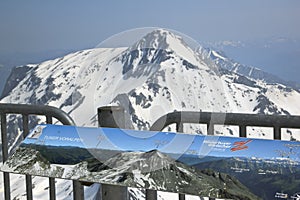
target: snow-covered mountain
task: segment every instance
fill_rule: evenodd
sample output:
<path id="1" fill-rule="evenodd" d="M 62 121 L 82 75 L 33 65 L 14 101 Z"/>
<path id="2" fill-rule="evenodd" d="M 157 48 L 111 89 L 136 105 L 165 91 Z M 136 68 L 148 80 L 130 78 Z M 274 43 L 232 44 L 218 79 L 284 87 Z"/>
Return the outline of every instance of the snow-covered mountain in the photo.
<path id="1" fill-rule="evenodd" d="M 277 76 L 270 73 L 264 71 L 256 67 L 242 64 L 230 58 L 223 53 L 225 52 L 214 50 L 211 48 L 200 47 L 198 50 L 203 59 L 208 59 L 212 61 L 218 66 L 222 68 L 241 75 L 258 81 L 261 80 L 267 83 L 268 84 L 282 84 L 295 89 L 299 91 L 300 89 L 300 85 L 296 83 L 291 81 L 287 81 Z"/>
<path id="2" fill-rule="evenodd" d="M 127 128 L 148 129 L 155 120 L 166 113 L 176 110 L 197 111 L 211 111 L 249 113 L 295 115 L 300 114 L 300 104 L 299 106 L 300 92 L 279 82 L 270 83 L 261 79 L 245 76 L 249 74 L 233 70 L 229 66 L 221 65 L 216 60 L 202 51 L 194 50 L 187 45 L 181 37 L 165 30 L 159 29 L 147 34 L 132 46 L 119 48 L 99 48 L 85 50 L 69 54 L 63 57 L 37 64 L 32 64 L 14 68 L 7 82 L 3 92 L 1 102 L 51 105 L 59 108 L 70 114 L 79 126 L 97 126 L 97 108 L 110 104 L 118 104 L 124 107 L 128 116 Z M 13 144 L 20 135 L 20 131 L 16 130 L 9 137 L 9 144 Z M 193 132 L 204 132 L 196 127 L 192 127 Z M 293 138 L 293 132 L 289 132 Z"/>
<path id="3" fill-rule="evenodd" d="M 287 80 L 288 84 L 299 89 L 299 84 L 298 73 L 290 73 L 292 72 L 296 72 L 295 69 L 299 67 L 298 58 L 299 57 L 300 41 L 294 38 L 278 37 L 272 37 L 270 38 L 258 38 L 254 40 L 248 40 L 238 41 L 230 40 L 220 41 L 206 42 L 202 42 L 202 46 L 208 47 L 220 53 L 220 51 L 223 57 L 224 53 L 230 58 L 235 60 L 241 63 L 245 66 L 255 66 L 259 68 L 265 69 L 267 73 L 265 78 L 273 80 L 275 74 L 277 76 L 276 79 Z"/>
<path id="4" fill-rule="evenodd" d="M 188 47 L 180 37 L 164 30 L 157 30 L 148 34 L 135 44 L 128 48 L 105 48 L 91 49 L 73 53 L 64 57 L 34 65 L 29 65 L 15 68 L 8 81 L 2 96 L 2 102 L 26 103 L 52 105 L 60 108 L 71 114 L 75 119 L 78 125 L 95 125 L 94 114 L 98 106 L 114 103 L 123 104 L 129 111 L 134 126 L 140 129 L 147 128 L 161 115 L 176 110 L 193 110 L 277 114 L 300 114 L 300 108 L 295 102 L 299 97 L 299 92 L 287 86 L 275 83 L 271 84 L 222 69 L 209 59 Z"/>

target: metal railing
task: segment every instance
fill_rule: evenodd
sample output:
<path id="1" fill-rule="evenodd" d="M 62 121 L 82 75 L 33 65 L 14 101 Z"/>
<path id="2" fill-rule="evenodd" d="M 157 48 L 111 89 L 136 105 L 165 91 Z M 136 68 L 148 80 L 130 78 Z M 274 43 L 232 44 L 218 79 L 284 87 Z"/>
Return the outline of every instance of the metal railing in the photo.
<path id="1" fill-rule="evenodd" d="M 274 139 L 281 139 L 281 128 L 300 128 L 300 116 L 269 115 L 250 114 L 230 113 L 202 112 L 198 112 L 182 111 L 180 112 L 175 112 L 169 113 L 163 116 L 156 120 L 150 128 L 150 131 L 161 131 L 168 126 L 172 124 L 176 124 L 176 132 L 183 132 L 183 124 L 187 123 L 202 124 L 207 124 L 207 131 L 208 135 L 214 135 L 214 125 L 230 125 L 239 126 L 239 137 L 247 137 L 246 130 L 247 126 L 274 127 Z M 109 106 L 105 107 L 98 108 L 98 116 L 99 126 L 106 127 L 113 127 L 124 128 L 126 125 L 126 119 L 123 108 L 116 106 Z M 147 189 L 145 195 L 147 200 L 157 200 L 157 191 Z M 114 190 L 113 194 L 119 193 L 124 195 L 124 187 L 118 191 Z M 185 194 L 179 194 L 179 200 L 185 200 Z M 112 189 L 106 189 L 109 191 Z M 106 199 L 105 197 L 102 198 Z"/>
<path id="2" fill-rule="evenodd" d="M 176 124 L 176 132 L 183 132 L 183 124 L 187 123 L 198 124 L 207 124 L 207 135 L 214 135 L 214 125 L 231 125 L 239 127 L 239 137 L 247 137 L 247 126 L 270 127 L 274 128 L 273 135 L 273 139 L 281 140 L 281 128 L 300 128 L 300 116 L 273 115 L 251 114 L 229 113 L 203 112 L 198 112 L 181 111 L 169 113 L 161 117 L 154 122 L 150 129 L 152 131 L 161 131 L 165 128 L 172 124 Z M 185 200 L 185 194 L 179 194 L 179 200 Z M 157 196 L 157 191 L 151 190 L 151 196 Z M 210 200 L 215 198 L 209 198 Z"/>
<path id="3" fill-rule="evenodd" d="M 187 123 L 202 124 L 207 124 L 207 135 L 214 135 L 214 125 L 230 125 L 239 126 L 239 137 L 247 137 L 246 130 L 247 126 L 274 127 L 274 139 L 281 139 L 281 128 L 300 128 L 300 116 L 266 115 L 230 113 L 195 112 L 189 112 L 183 111 L 181 112 L 175 112 L 167 114 L 159 118 L 150 128 L 151 131 L 160 131 L 172 124 L 176 124 L 176 130 L 179 132 L 183 132 L 183 124 Z M 3 163 L 8 157 L 7 121 L 7 114 L 17 114 L 22 115 L 23 135 L 25 138 L 29 132 L 29 116 L 33 115 L 46 116 L 46 123 L 51 124 L 53 117 L 65 125 L 76 125 L 69 115 L 59 109 L 50 106 L 32 105 L 8 104 L 0 104 L 1 129 L 2 149 Z M 98 116 L 99 126 L 114 127 L 124 128 L 125 124 L 125 117 L 123 108 L 113 107 L 103 107 L 98 109 Z M 104 200 L 114 198 L 119 194 L 126 199 L 128 198 L 128 192 L 126 187 L 117 187 L 106 185 L 102 185 L 102 199 Z M 78 181 L 73 181 L 73 196 L 75 200 L 79 200 L 84 199 L 83 185 Z M 5 200 L 10 200 L 10 184 L 9 173 L 3 173 L 4 179 L 4 188 Z M 32 200 L 32 180 L 30 175 L 26 175 L 26 192 L 28 200 Z M 51 200 L 56 200 L 55 189 L 55 178 L 49 178 L 49 196 Z M 153 190 L 146 190 L 146 200 L 153 200 L 157 199 L 157 191 Z M 179 194 L 179 200 L 185 200 L 185 195 L 183 194 Z"/>
<path id="4" fill-rule="evenodd" d="M 183 132 L 183 123 L 206 124 L 207 126 L 207 131 L 208 135 L 214 135 L 214 125 L 228 125 L 239 126 L 239 137 L 246 137 L 246 130 L 247 126 L 270 127 L 274 127 L 274 139 L 281 139 L 281 128 L 300 128 L 300 116 L 274 115 L 251 114 L 231 113 L 204 112 L 195 112 L 183 111 L 181 112 L 175 112 L 164 115 L 154 122 L 150 129 L 152 131 L 161 131 L 166 127 L 172 124 L 176 124 L 176 130 L 179 132 Z"/>
<path id="5" fill-rule="evenodd" d="M 53 118 L 55 118 L 60 122 L 65 125 L 75 125 L 75 123 L 71 117 L 68 114 L 57 108 L 49 106 L 37 105 L 8 104 L 0 104 L 1 129 L 2 151 L 2 158 L 3 162 L 7 160 L 9 154 L 8 150 L 7 119 L 7 115 L 11 114 L 22 115 L 23 136 L 24 138 L 28 135 L 29 131 L 29 116 L 46 116 L 46 124 L 53 124 Z M 11 200 L 10 189 L 10 180 L 9 173 L 3 171 L 4 192 L 4 196 L 5 200 Z M 83 187 L 79 181 L 73 181 L 73 196 L 74 200 L 83 199 L 84 194 L 83 193 Z M 33 200 L 32 187 L 32 177 L 29 175 L 25 175 L 26 183 L 26 194 L 28 200 Z M 50 200 L 56 200 L 55 183 L 55 179 L 49 177 L 49 196 Z"/>

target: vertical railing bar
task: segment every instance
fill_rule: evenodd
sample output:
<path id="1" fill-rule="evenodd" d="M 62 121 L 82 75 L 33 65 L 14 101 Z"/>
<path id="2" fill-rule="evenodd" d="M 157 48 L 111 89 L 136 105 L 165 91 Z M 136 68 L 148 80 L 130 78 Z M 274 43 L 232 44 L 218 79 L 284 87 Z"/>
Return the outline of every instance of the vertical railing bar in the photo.
<path id="1" fill-rule="evenodd" d="M 247 126 L 245 125 L 240 125 L 239 128 L 239 137 L 247 137 L 247 133 L 246 135 L 247 130 L 246 132 Z"/>
<path id="2" fill-rule="evenodd" d="M 10 176 L 8 172 L 3 172 L 3 176 L 4 188 L 4 196 L 5 200 L 9 200 L 11 199 L 10 192 Z"/>
<path id="3" fill-rule="evenodd" d="M 26 179 L 26 188 L 27 200 L 31 200 L 33 199 L 32 188 L 32 176 L 28 175 L 25 175 Z"/>
<path id="4" fill-rule="evenodd" d="M 157 200 L 157 190 L 147 189 L 146 190 L 146 200 Z"/>
<path id="5" fill-rule="evenodd" d="M 179 200 L 185 200 L 186 199 L 184 194 L 180 194 L 179 192 Z"/>
<path id="6" fill-rule="evenodd" d="M 33 199 L 32 188 L 32 177 L 29 175 L 25 175 L 26 181 L 26 188 L 27 200 L 31 200 Z M 23 114 L 22 116 L 23 122 L 23 136 L 25 139 L 28 134 L 29 132 L 29 116 L 27 114 Z"/>
<path id="7" fill-rule="evenodd" d="M 76 200 L 83 200 L 84 198 L 84 189 L 82 184 L 78 181 L 73 180 L 73 199 Z"/>
<path id="8" fill-rule="evenodd" d="M 180 122 L 177 122 L 176 125 L 176 131 L 179 132 L 183 132 L 183 124 L 180 120 Z M 179 194 L 179 200 L 185 200 L 185 195 L 184 194 L 180 194 L 179 192 L 178 196 Z M 156 195 L 157 197 L 157 194 Z"/>
<path id="9" fill-rule="evenodd" d="M 46 123 L 48 124 L 52 124 L 53 123 L 52 116 L 46 115 Z"/>
<path id="10" fill-rule="evenodd" d="M 281 127 L 277 126 L 274 126 L 274 139 L 277 140 L 281 140 Z"/>
<path id="11" fill-rule="evenodd" d="M 183 123 L 181 122 L 177 122 L 176 125 L 176 131 L 179 132 L 183 132 Z"/>
<path id="12" fill-rule="evenodd" d="M 22 115 L 23 125 L 23 135 L 24 139 L 28 134 L 29 132 L 29 116 L 25 114 Z"/>
<path id="13" fill-rule="evenodd" d="M 2 150 L 2 159 L 3 163 L 7 160 L 8 156 L 8 148 L 7 131 L 7 122 L 6 115 L 5 113 L 1 113 L 1 132 Z M 5 200 L 10 200 L 10 180 L 9 173 L 5 172 L 3 172 L 4 191 L 4 196 Z"/>
<path id="14" fill-rule="evenodd" d="M 208 124 L 207 125 L 207 135 L 214 135 L 214 124 L 212 123 Z"/>
<path id="15" fill-rule="evenodd" d="M 51 200 L 55 200 L 56 198 L 56 192 L 55 179 L 51 177 L 49 177 L 49 199 Z M 46 115 L 46 122 L 47 124 L 51 124 L 53 123 L 52 118 L 52 116 Z"/>
<path id="16" fill-rule="evenodd" d="M 8 156 L 8 146 L 7 133 L 7 129 L 6 114 L 1 113 L 1 129 L 2 145 L 2 158 L 3 162 L 7 160 Z"/>
<path id="17" fill-rule="evenodd" d="M 55 200 L 56 198 L 55 183 L 55 179 L 50 177 L 49 178 L 49 199 L 51 200 Z"/>

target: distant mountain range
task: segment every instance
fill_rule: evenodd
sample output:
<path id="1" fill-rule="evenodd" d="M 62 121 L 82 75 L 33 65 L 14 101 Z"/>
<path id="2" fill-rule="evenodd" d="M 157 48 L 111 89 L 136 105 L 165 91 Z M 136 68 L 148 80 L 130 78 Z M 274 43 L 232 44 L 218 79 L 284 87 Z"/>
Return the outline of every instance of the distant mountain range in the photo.
<path id="1" fill-rule="evenodd" d="M 286 81 L 286 80 L 268 72 L 266 72 L 256 67 L 252 66 L 245 65 L 235 61 L 235 60 L 231 59 L 225 55 L 222 51 L 213 50 L 209 48 L 200 47 L 199 50 L 200 54 L 202 55 L 204 59 L 207 58 L 211 60 L 219 67 L 241 75 L 249 78 L 257 80 L 261 80 L 269 84 L 281 84 L 286 85 L 299 91 L 300 87 L 300 84 L 296 82 L 290 81 Z"/>
<path id="2" fill-rule="evenodd" d="M 225 54 L 230 58 L 244 65 L 264 69 L 265 71 L 277 76 L 282 80 L 291 81 L 291 84 L 296 85 L 299 89 L 299 80 L 298 76 L 299 72 L 297 69 L 299 69 L 299 63 L 298 59 L 300 51 L 300 40 L 284 37 L 274 37 L 270 38 L 262 38 L 254 40 L 234 41 L 230 40 L 215 42 L 203 42 L 202 45 L 218 52 L 222 52 L 221 54 Z"/>

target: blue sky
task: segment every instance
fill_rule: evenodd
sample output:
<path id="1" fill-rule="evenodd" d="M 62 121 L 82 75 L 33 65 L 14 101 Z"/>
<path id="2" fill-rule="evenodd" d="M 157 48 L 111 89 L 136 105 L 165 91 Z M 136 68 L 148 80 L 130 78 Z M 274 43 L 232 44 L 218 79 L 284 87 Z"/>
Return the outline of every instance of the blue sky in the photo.
<path id="1" fill-rule="evenodd" d="M 63 52 L 89 48 L 93 48 L 102 41 L 115 34 L 130 29 L 144 27 L 161 27 L 176 30 L 185 34 L 200 42 L 205 41 L 236 40 L 254 40 L 273 37 L 285 37 L 300 40 L 300 0 L 254 0 L 248 1 L 232 0 L 228 1 L 216 0 L 191 0 L 187 1 L 171 0 L 161 0 L 143 1 L 139 0 L 121 1 L 99 1 L 93 0 L 89 1 L 69 0 L 62 1 L 58 0 L 46 1 L 31 0 L 23 1 L 11 0 L 0 2 L 0 56 L 5 55 L 14 59 L 23 58 L 23 62 L 35 61 L 35 55 L 44 59 L 52 58 Z M 291 74 L 300 72 L 293 70 Z M 274 69 L 267 69 L 273 72 Z"/>
<path id="2" fill-rule="evenodd" d="M 35 0 L 21 1 L 11 0 L 11 1 L 0 1 L 0 20 L 1 26 L 0 39 L 1 43 L 0 50 L 11 51 L 28 51 L 65 48 L 68 49 L 92 47 L 112 35 L 129 29 L 148 26 L 161 27 L 173 29 L 184 33 L 199 41 L 215 40 L 246 39 L 252 39 L 273 36 L 300 38 L 299 17 L 300 19 L 300 2 L 296 0 L 257 0 L 245 1 L 233 0 L 229 1 L 207 0 L 200 1 L 196 0 L 185 1 L 173 0 L 158 1 L 160 0 L 146 1 L 133 0 L 129 1 L 97 1 L 93 0 L 89 1 L 70 0 L 62 1 L 57 0 L 49 1 L 41 1 Z"/>

